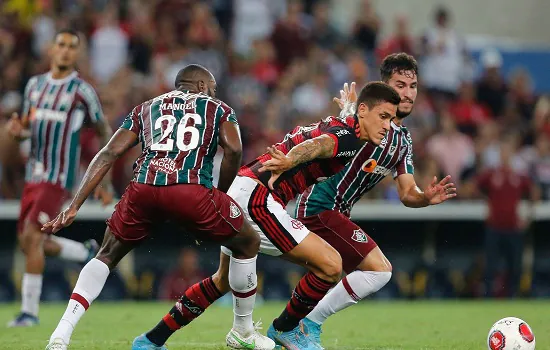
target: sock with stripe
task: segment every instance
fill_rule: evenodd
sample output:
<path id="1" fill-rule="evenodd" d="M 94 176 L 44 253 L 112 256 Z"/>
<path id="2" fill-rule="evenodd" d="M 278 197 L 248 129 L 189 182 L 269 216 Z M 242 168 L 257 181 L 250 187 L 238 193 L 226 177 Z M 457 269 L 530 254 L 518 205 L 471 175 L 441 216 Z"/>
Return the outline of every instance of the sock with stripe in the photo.
<path id="1" fill-rule="evenodd" d="M 299 321 L 305 317 L 317 304 L 335 284 L 321 279 L 309 271 L 299 282 L 292 294 L 291 300 L 290 300 L 285 309 L 278 318 L 273 321 L 273 325 L 275 329 L 282 332 L 286 332 L 291 330 L 298 326 Z"/>
<path id="2" fill-rule="evenodd" d="M 222 296 L 223 296 L 216 287 L 211 276 L 200 282 L 195 284 L 186 290 L 184 294 L 175 305 L 152 330 L 149 331 L 146 335 L 149 340 L 158 346 L 164 345 L 168 339 L 174 332 L 188 324 L 203 313 L 205 309 Z"/>
<path id="3" fill-rule="evenodd" d="M 93 301 L 98 297 L 104 286 L 110 271 L 107 265 L 101 261 L 94 258 L 84 266 L 80 273 L 66 310 L 61 319 L 57 327 L 51 336 L 50 342 L 57 338 L 62 338 L 66 344 L 69 344 L 71 335 L 78 322 Z"/>
<path id="4" fill-rule="evenodd" d="M 252 315 L 256 297 L 257 284 L 256 263 L 257 257 L 249 259 L 236 259 L 232 255 L 230 259 L 229 276 L 229 282 L 233 296 L 233 307 L 234 315 L 233 330 L 237 331 L 241 336 L 246 337 L 253 333 L 254 329 Z"/>
<path id="5" fill-rule="evenodd" d="M 379 290 L 388 283 L 391 278 L 392 272 L 354 271 L 342 279 L 335 288 L 330 291 L 319 303 L 307 317 L 310 320 L 320 325 L 324 323 L 328 317 L 350 306 L 355 304 L 369 295 Z"/>

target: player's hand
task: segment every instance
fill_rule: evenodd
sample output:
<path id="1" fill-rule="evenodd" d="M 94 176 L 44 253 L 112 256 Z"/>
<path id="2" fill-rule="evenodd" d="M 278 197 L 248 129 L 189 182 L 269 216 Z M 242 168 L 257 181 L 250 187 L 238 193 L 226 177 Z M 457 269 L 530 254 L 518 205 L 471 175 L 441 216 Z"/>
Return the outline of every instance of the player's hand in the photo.
<path id="1" fill-rule="evenodd" d="M 456 197 L 457 193 L 456 187 L 454 183 L 449 183 L 452 176 L 448 175 L 439 182 L 437 182 L 437 178 L 435 175 L 432 182 L 424 191 L 424 194 L 429 201 L 429 205 L 434 205 L 439 204 L 449 199 Z"/>
<path id="2" fill-rule="evenodd" d="M 293 166 L 292 160 L 274 146 L 272 146 L 267 148 L 267 152 L 272 158 L 262 163 L 262 167 L 259 170 L 259 172 L 271 171 L 272 172 L 281 173 L 288 170 L 292 168 Z"/>
<path id="3" fill-rule="evenodd" d="M 23 122 L 19 117 L 17 113 L 13 113 L 10 119 L 6 124 L 6 128 L 8 132 L 13 138 L 18 139 L 24 139 L 30 137 L 30 130 L 24 128 Z"/>
<path id="4" fill-rule="evenodd" d="M 348 82 L 344 84 L 343 90 L 340 90 L 340 98 L 335 97 L 334 96 L 333 101 L 337 103 L 340 109 L 342 110 L 348 105 L 350 105 L 357 102 L 358 96 L 356 90 L 356 84 L 357 83 L 353 82 L 348 86 Z"/>
<path id="5" fill-rule="evenodd" d="M 43 225 L 41 231 L 50 234 L 54 234 L 63 228 L 68 226 L 72 224 L 72 223 L 76 217 L 78 210 L 74 208 L 70 207 L 63 211 L 53 220 Z"/>
<path id="6" fill-rule="evenodd" d="M 110 185 L 110 184 L 105 185 L 103 184 L 99 184 L 94 191 L 94 199 L 99 200 L 100 200 L 102 205 L 106 206 L 112 203 L 113 201 L 113 191 Z"/>

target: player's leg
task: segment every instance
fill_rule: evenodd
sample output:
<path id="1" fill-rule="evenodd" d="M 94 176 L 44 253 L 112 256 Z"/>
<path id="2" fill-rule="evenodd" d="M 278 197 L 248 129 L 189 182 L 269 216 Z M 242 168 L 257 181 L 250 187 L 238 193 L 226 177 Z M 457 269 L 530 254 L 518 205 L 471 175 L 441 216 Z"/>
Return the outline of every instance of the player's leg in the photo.
<path id="1" fill-rule="evenodd" d="M 501 240 L 502 234 L 490 228 L 486 228 L 485 233 L 485 272 L 484 277 L 485 297 L 493 297 L 493 288 L 494 276 L 497 268 L 500 261 L 501 255 Z"/>
<path id="2" fill-rule="evenodd" d="M 150 200 L 154 197 L 154 187 L 145 185 L 138 186 L 132 182 L 116 206 L 111 218 L 108 220 L 108 224 L 101 247 L 95 258 L 91 259 L 82 269 L 65 312 L 56 328 L 52 334 L 47 348 L 58 349 L 54 346 L 58 346 L 62 349 L 69 344 L 72 333 L 78 322 L 92 303 L 100 294 L 110 273 L 118 264 L 122 258 L 148 236 L 150 226 L 156 213 L 154 202 Z"/>
<path id="3" fill-rule="evenodd" d="M 379 290 L 390 280 L 392 268 L 391 264 L 373 240 L 363 230 L 342 214 L 336 211 L 328 211 L 319 215 L 303 218 L 304 223 L 313 229 L 339 252 L 343 258 L 343 268 L 348 275 L 341 280 L 317 305 L 309 315 L 303 320 L 303 328 L 316 342 L 320 341 L 320 328 L 326 319 L 337 312 L 357 303 L 358 301 Z"/>
<path id="4" fill-rule="evenodd" d="M 212 276 L 187 289 L 182 297 L 175 305 L 152 330 L 134 340 L 133 349 L 138 350 L 161 348 L 172 334 L 188 324 L 203 313 L 210 305 L 231 289 L 238 302 L 238 317 L 244 319 L 242 328 L 235 330 L 235 340 L 236 344 L 233 348 L 250 348 L 252 343 L 252 349 L 271 349 L 275 346 L 269 339 L 260 335 L 256 332 L 252 323 L 252 311 L 255 299 L 257 282 L 256 271 L 256 258 L 259 247 L 259 236 L 249 224 L 243 220 L 242 210 L 230 197 L 216 189 L 208 190 L 201 186 L 191 185 L 186 185 L 186 194 L 192 193 L 192 199 L 202 199 L 192 205 L 193 211 L 190 221 L 201 222 L 200 226 L 195 229 L 203 238 L 209 238 L 224 242 L 227 252 L 232 251 L 232 256 L 221 253 L 219 270 Z M 245 322 L 250 318 L 250 323 Z"/>
<path id="5" fill-rule="evenodd" d="M 77 262 L 80 263 L 85 263 L 91 260 L 97 253 L 99 248 L 98 242 L 93 239 L 86 240 L 85 242 L 79 242 L 62 237 L 53 235 L 48 237 L 44 240 L 43 249 L 46 256 L 50 256 L 57 257 L 64 260 Z"/>

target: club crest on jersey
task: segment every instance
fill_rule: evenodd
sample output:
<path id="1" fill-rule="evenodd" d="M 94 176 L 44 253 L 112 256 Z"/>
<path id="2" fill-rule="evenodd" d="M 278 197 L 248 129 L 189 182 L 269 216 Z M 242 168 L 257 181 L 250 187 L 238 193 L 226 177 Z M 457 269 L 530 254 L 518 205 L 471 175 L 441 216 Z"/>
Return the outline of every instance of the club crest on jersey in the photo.
<path id="1" fill-rule="evenodd" d="M 362 168 L 363 171 L 368 173 L 372 173 L 376 167 L 377 165 L 377 164 L 376 160 L 372 159 L 369 159 L 363 163 Z"/>
<path id="2" fill-rule="evenodd" d="M 298 230 L 300 230 L 304 228 L 305 226 L 299 221 L 295 219 L 292 219 L 291 222 L 292 228 Z"/>
<path id="3" fill-rule="evenodd" d="M 176 163 L 173 159 L 167 158 L 162 158 L 158 159 L 153 159 L 150 164 L 153 170 L 163 172 L 167 174 L 171 174 L 177 171 L 176 167 Z"/>
<path id="4" fill-rule="evenodd" d="M 368 243 L 368 237 L 365 232 L 361 229 L 356 229 L 358 230 L 354 230 L 352 237 L 353 240 L 359 243 Z"/>
<path id="5" fill-rule="evenodd" d="M 394 154 L 396 150 L 396 147 L 397 146 L 394 145 L 390 146 L 389 153 L 391 155 L 392 155 Z"/>
<path id="6" fill-rule="evenodd" d="M 234 219 L 240 216 L 241 214 L 241 212 L 238 206 L 232 202 L 230 202 L 230 218 Z"/>

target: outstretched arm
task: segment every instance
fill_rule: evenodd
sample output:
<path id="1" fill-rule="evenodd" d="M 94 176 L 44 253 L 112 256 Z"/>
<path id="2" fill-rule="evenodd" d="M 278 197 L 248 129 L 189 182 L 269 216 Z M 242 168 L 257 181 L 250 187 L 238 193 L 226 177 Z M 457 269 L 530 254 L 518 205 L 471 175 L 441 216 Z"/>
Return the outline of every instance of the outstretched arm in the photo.
<path id="1" fill-rule="evenodd" d="M 401 202 L 407 207 L 416 208 L 424 207 L 441 203 L 456 196 L 456 188 L 454 183 L 448 183 L 452 177 L 447 176 L 438 183 L 435 175 L 431 184 L 423 191 L 418 187 L 412 174 L 402 174 L 397 177 L 397 188 Z"/>
<path id="2" fill-rule="evenodd" d="M 220 168 L 220 175 L 218 183 L 218 189 L 221 191 L 226 193 L 229 189 L 237 174 L 241 164 L 242 156 L 242 145 L 239 128 L 238 124 L 231 122 L 224 122 L 220 128 L 220 145 L 223 149 L 224 153 Z"/>
<path id="3" fill-rule="evenodd" d="M 70 225 L 74 220 L 79 209 L 88 197 L 105 176 L 110 169 L 117 158 L 118 158 L 138 142 L 138 137 L 134 132 L 121 128 L 115 133 L 106 146 L 101 149 L 91 162 L 69 207 L 62 212 L 53 220 L 43 226 L 42 231 L 50 233 L 54 233 L 58 231 L 62 228 Z"/>

